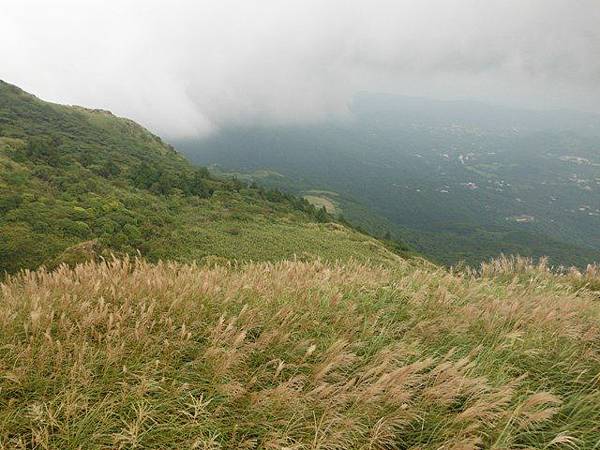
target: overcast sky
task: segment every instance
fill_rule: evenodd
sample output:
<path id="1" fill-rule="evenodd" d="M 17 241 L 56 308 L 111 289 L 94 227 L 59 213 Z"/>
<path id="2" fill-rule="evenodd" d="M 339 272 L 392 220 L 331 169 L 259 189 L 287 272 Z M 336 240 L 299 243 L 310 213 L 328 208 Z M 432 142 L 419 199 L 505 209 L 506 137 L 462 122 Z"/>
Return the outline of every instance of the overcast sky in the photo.
<path id="1" fill-rule="evenodd" d="M 317 121 L 331 115 L 343 115 L 353 94 L 358 91 L 386 92 L 438 98 L 472 98 L 513 105 L 540 108 L 568 108 L 600 112 L 600 0 L 194 0 L 36 0 L 0 0 L 0 77 L 50 101 L 110 109 L 117 114 L 131 117 L 168 138 L 201 135 L 233 122 L 287 123 L 297 121 Z"/>

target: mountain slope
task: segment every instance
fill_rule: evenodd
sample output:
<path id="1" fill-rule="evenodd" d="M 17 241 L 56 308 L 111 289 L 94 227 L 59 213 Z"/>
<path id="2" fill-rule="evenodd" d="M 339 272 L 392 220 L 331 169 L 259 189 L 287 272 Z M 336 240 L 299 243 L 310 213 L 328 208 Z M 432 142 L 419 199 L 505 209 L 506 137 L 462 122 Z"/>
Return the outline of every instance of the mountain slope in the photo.
<path id="1" fill-rule="evenodd" d="M 445 270 L 419 258 L 405 259 L 392 254 L 381 242 L 328 220 L 328 214 L 295 197 L 209 176 L 206 169 L 191 166 L 173 150 L 139 126 L 105 112 L 47 104 L 9 85 L 0 84 L 0 264 L 9 271 L 45 264 L 57 267 L 5 276 L 0 282 L 0 449 L 58 448 L 357 449 L 598 448 L 600 413 L 600 269 L 554 273 L 546 265 L 509 257 L 481 265 L 481 270 Z M 312 190 L 309 197 L 331 207 L 342 201 L 335 193 Z M 223 258 L 271 261 L 232 264 Z M 116 251 L 118 258 L 98 258 Z M 145 258 L 132 258 L 139 250 Z"/>
<path id="2" fill-rule="evenodd" d="M 305 201 L 281 193 L 248 186 L 241 182 L 213 179 L 205 168 L 192 166 L 170 146 L 130 120 L 118 118 L 106 111 L 56 105 L 42 101 L 12 85 L 0 81 L 0 272 L 50 265 L 111 254 L 141 254 L 150 260 L 167 259 L 189 261 L 211 256 L 243 260 L 268 260 L 294 257 L 350 258 L 387 260 L 394 257 L 380 242 L 341 226 L 326 224 L 331 218 Z"/>

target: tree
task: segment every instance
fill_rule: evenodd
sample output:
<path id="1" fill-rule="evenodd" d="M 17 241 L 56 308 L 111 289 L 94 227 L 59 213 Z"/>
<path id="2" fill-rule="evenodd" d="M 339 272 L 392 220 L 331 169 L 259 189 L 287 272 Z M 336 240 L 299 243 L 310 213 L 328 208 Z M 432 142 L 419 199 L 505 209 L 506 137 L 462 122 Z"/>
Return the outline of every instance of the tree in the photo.
<path id="1" fill-rule="evenodd" d="M 51 166 L 58 166 L 60 159 L 60 155 L 57 147 L 60 145 L 60 141 L 57 137 L 39 136 L 35 136 L 29 139 L 26 151 L 27 156 L 32 159 L 42 161 Z"/>
<path id="2" fill-rule="evenodd" d="M 204 181 L 206 177 L 204 172 L 201 170 L 196 170 L 193 175 L 189 184 L 189 190 L 190 194 L 198 196 L 204 198 L 209 197 L 212 193 Z"/>
<path id="3" fill-rule="evenodd" d="M 329 216 L 324 206 L 323 206 L 319 208 L 318 207 L 315 217 L 318 222 L 323 223 L 328 222 L 329 220 Z"/>
<path id="4" fill-rule="evenodd" d="M 113 161 L 109 159 L 109 160 L 105 161 L 101 167 L 98 174 L 105 178 L 111 178 L 117 176 L 120 172 L 120 168 Z"/>

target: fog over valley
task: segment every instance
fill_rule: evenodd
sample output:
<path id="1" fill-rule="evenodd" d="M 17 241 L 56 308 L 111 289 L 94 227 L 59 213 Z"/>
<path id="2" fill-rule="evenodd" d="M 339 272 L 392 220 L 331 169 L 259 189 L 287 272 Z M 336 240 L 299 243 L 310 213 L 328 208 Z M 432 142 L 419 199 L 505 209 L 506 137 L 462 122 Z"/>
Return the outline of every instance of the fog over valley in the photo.
<path id="1" fill-rule="evenodd" d="M 0 56 L 4 62 L 0 75 L 45 99 L 68 104 L 94 105 L 137 120 L 167 138 L 201 136 L 232 124 L 267 124 L 314 123 L 330 117 L 344 117 L 356 92 L 382 92 L 442 99 L 477 99 L 511 106 L 544 109 L 571 109 L 600 112 L 600 30 L 600 9 L 596 0 L 513 0 L 497 1 L 459 0 L 380 0 L 368 2 L 352 0 L 249 1 L 124 0 L 120 2 L 63 0 L 4 0 L 0 17 Z"/>

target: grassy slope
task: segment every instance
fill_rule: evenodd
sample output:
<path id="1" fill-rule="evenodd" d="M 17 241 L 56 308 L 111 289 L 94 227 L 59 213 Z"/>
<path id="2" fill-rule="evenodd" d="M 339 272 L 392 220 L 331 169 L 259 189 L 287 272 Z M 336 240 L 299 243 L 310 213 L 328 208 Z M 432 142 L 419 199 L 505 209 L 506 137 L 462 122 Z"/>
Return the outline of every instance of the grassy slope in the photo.
<path id="1" fill-rule="evenodd" d="M 0 82 L 0 272 L 37 267 L 42 264 L 54 266 L 63 261 L 72 262 L 98 254 L 107 256 L 111 252 L 134 254 L 139 251 L 149 260 L 164 258 L 187 261 L 213 256 L 250 260 L 268 260 L 313 255 L 332 260 L 350 258 L 386 260 L 394 257 L 373 239 L 342 227 L 317 224 L 318 212 L 306 202 L 247 187 L 243 184 L 213 179 L 206 172 L 192 166 L 172 148 L 134 122 L 116 117 L 105 111 L 63 106 L 44 102 L 11 85 Z"/>
<path id="2" fill-rule="evenodd" d="M 386 268 L 347 262 L 344 266 L 314 262 L 287 262 L 206 268 L 172 263 L 152 265 L 124 260 L 20 275 L 0 285 L 0 448 L 55 448 L 348 449 L 597 448 L 600 444 L 600 306 L 596 293 L 579 288 L 583 282 L 599 282 L 598 274 L 557 276 L 521 261 L 504 260 L 485 266 L 480 274 L 453 274 L 444 270 L 405 261 Z"/>

